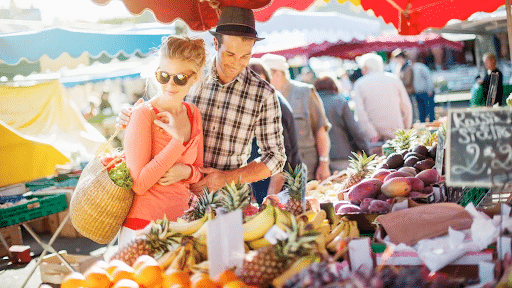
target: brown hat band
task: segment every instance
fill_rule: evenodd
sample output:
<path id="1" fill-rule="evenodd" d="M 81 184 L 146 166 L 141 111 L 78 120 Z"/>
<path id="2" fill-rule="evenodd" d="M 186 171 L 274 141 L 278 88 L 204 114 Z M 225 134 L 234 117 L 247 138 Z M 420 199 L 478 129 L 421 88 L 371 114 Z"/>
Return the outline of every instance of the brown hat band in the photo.
<path id="1" fill-rule="evenodd" d="M 246 26 L 240 25 L 233 25 L 227 24 L 229 25 L 222 25 L 217 27 L 216 30 L 217 33 L 236 32 L 252 35 L 256 36 L 257 34 L 256 30 L 254 28 Z"/>

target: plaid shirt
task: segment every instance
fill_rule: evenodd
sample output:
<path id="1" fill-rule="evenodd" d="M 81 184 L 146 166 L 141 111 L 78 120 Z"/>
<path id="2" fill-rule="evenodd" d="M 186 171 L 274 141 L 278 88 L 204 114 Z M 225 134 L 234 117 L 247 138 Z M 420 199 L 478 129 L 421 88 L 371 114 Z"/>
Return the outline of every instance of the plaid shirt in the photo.
<path id="1" fill-rule="evenodd" d="M 282 171 L 286 158 L 284 151 L 283 134 L 281 122 L 281 112 L 278 100 L 274 88 L 249 68 L 244 69 L 234 80 L 226 84 L 222 84 L 218 79 L 214 61 L 209 65 L 210 73 L 203 73 L 202 79 L 190 91 L 185 100 L 196 105 L 202 114 L 204 141 L 204 167 L 211 167 L 221 170 L 230 170 L 239 168 L 246 165 L 250 156 L 252 139 L 256 137 L 261 155 L 260 159 L 269 169 L 273 175 Z"/>

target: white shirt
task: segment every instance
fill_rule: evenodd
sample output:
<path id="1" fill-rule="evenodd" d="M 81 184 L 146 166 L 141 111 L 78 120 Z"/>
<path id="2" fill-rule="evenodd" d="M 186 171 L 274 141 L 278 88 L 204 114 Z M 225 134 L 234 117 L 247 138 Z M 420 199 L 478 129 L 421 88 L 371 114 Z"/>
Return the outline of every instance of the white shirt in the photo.
<path id="1" fill-rule="evenodd" d="M 358 79 L 354 84 L 354 98 L 358 120 L 368 141 L 374 138 L 382 138 L 389 139 L 394 138 L 394 134 L 397 129 L 409 129 L 412 125 L 412 106 L 408 95 L 402 82 L 397 76 L 387 72 L 371 72 Z"/>

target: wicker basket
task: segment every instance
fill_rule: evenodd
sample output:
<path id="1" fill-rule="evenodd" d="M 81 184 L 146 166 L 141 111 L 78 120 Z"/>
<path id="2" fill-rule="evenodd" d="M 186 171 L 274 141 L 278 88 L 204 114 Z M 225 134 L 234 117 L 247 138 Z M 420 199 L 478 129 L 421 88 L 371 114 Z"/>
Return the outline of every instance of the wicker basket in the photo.
<path id="1" fill-rule="evenodd" d="M 88 238 L 100 244 L 107 244 L 113 240 L 121 227 L 131 207 L 133 199 L 133 192 L 115 185 L 108 175 L 106 168 L 99 159 L 98 154 L 83 170 L 71 199 L 70 206 L 70 213 L 72 224 L 79 233 Z M 117 133 L 117 130 L 107 143 L 110 143 Z"/>

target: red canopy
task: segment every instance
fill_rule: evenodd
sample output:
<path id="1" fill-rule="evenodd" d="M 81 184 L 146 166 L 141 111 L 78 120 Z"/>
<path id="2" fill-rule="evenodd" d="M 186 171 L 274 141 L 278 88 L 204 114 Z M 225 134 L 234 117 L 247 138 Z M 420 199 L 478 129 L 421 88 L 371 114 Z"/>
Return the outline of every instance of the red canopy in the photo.
<path id="1" fill-rule="evenodd" d="M 336 43 L 331 43 L 325 42 L 321 44 L 311 44 L 305 47 L 300 47 L 284 50 L 271 52 L 271 53 L 281 55 L 287 58 L 292 58 L 298 55 L 307 55 L 308 57 L 331 56 L 346 59 L 352 59 L 363 54 L 375 51 L 392 51 L 398 48 L 404 49 L 411 48 L 415 48 L 421 51 L 427 50 L 436 47 L 442 47 L 460 51 L 463 47 L 462 42 L 455 42 L 447 40 L 437 34 L 430 33 L 411 36 L 393 35 L 369 36 L 364 40 L 354 40 L 348 43 L 340 41 Z M 266 53 L 253 54 L 253 56 L 258 58 Z"/>
<path id="2" fill-rule="evenodd" d="M 393 24 L 401 35 L 415 35 L 420 33 L 427 28 L 442 28 L 449 20 L 454 19 L 465 20 L 474 13 L 479 11 L 488 12 L 493 12 L 499 7 L 505 4 L 503 0 L 485 0 L 479 1 L 457 0 L 360 0 L 361 6 L 366 10 L 372 10 L 378 18 L 381 15 L 385 22 Z"/>
<path id="3" fill-rule="evenodd" d="M 216 26 L 218 22 L 218 15 L 221 11 L 217 8 L 232 6 L 241 7 L 255 10 L 255 19 L 260 22 L 267 21 L 278 8 L 283 7 L 292 8 L 298 10 L 306 10 L 315 0 L 295 1 L 297 0 L 123 0 L 124 4 L 131 13 L 136 14 L 140 14 L 146 9 L 150 9 L 155 15 L 160 22 L 167 23 L 173 22 L 175 19 L 179 18 L 186 22 L 191 29 L 197 31 L 206 31 Z M 99 4 L 107 4 L 111 0 L 91 0 Z"/>

